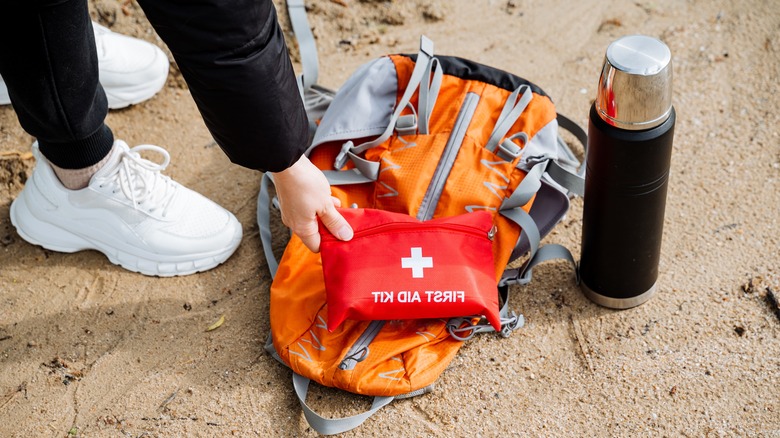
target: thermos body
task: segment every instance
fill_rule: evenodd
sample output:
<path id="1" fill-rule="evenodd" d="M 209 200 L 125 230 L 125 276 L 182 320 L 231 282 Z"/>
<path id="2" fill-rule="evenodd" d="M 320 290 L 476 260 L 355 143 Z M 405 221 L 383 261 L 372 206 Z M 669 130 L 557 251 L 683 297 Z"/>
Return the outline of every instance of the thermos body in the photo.
<path id="1" fill-rule="evenodd" d="M 589 114 L 588 145 L 583 214 L 581 259 L 579 269 L 582 290 L 592 301 L 607 307 L 621 309 L 637 306 L 651 298 L 657 289 L 658 269 L 660 260 L 666 199 L 676 114 L 671 102 L 672 81 L 671 54 L 667 46 L 657 39 L 640 35 L 620 38 L 608 47 L 599 81 L 598 94 Z"/>
<path id="2" fill-rule="evenodd" d="M 591 109 L 588 136 L 588 151 L 583 219 L 582 250 L 580 265 L 580 276 L 584 293 L 598 304 L 613 308 L 629 308 L 643 303 L 655 293 L 658 274 L 675 119 L 674 109 L 665 122 L 655 128 L 639 131 L 631 131 L 620 129 L 606 123 L 598 116 L 595 105 Z"/>

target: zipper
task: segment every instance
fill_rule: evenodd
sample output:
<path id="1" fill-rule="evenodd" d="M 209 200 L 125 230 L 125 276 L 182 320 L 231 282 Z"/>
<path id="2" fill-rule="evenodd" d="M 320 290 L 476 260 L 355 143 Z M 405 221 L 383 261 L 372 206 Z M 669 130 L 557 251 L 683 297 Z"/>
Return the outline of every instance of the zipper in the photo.
<path id="1" fill-rule="evenodd" d="M 454 125 L 434 174 L 428 187 L 417 214 L 417 219 L 423 221 L 429 220 L 433 217 L 434 211 L 439 201 L 445 183 L 454 164 L 458 152 L 462 144 L 469 125 L 474 115 L 480 96 L 470 91 L 466 96 L 457 117 Z"/>
<path id="2" fill-rule="evenodd" d="M 400 231 L 411 229 L 415 231 L 442 230 L 450 230 L 462 232 L 482 237 L 486 237 L 491 241 L 495 235 L 497 229 L 494 225 L 488 230 L 469 225 L 453 223 L 445 223 L 431 224 L 428 222 L 390 222 L 354 231 L 353 239 L 370 236 L 387 232 Z M 322 234 L 322 240 L 337 240 L 337 238 L 328 234 Z"/>
<path id="3" fill-rule="evenodd" d="M 367 358 L 369 354 L 369 345 L 378 334 L 385 323 L 385 321 L 380 320 L 376 321 L 372 321 L 365 330 L 347 352 L 339 365 L 339 370 L 350 370 L 354 369 L 357 363 L 361 362 Z"/>

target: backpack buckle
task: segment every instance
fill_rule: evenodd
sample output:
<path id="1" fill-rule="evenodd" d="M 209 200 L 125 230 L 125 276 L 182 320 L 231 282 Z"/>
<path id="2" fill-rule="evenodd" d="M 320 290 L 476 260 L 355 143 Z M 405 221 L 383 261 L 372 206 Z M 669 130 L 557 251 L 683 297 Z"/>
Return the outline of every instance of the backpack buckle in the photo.
<path id="1" fill-rule="evenodd" d="M 348 158 L 348 153 L 354 145 L 352 141 L 346 141 L 342 146 L 340 151 L 337 155 L 334 161 L 334 168 L 337 170 L 341 169 L 345 165 Z"/>
<path id="2" fill-rule="evenodd" d="M 512 139 L 518 138 L 521 139 L 523 146 L 527 145 L 528 139 L 527 133 L 521 132 L 506 139 L 500 143 L 496 152 L 504 160 L 511 162 L 518 158 L 522 153 L 522 147 L 517 145 Z"/>
<path id="3" fill-rule="evenodd" d="M 418 126 L 417 122 L 417 118 L 415 114 L 408 114 L 399 117 L 396 122 L 395 131 L 401 136 L 414 135 L 417 131 Z"/>
<path id="4" fill-rule="evenodd" d="M 510 336 L 512 332 L 524 326 L 525 321 L 523 315 L 518 315 L 514 312 L 512 312 L 510 317 L 506 319 L 502 318 L 502 327 L 500 332 L 501 336 L 506 338 Z"/>

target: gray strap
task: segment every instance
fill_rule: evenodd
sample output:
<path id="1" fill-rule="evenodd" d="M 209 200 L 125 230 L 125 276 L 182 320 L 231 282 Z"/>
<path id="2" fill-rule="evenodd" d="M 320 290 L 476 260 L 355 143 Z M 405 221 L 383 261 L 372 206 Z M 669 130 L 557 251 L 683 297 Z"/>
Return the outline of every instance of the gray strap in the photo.
<path id="1" fill-rule="evenodd" d="M 552 161 L 547 167 L 547 171 L 551 178 L 570 192 L 580 196 L 584 196 L 585 177 L 571 172 L 565 168 L 557 161 Z"/>
<path id="2" fill-rule="evenodd" d="M 584 196 L 584 181 L 586 170 L 587 148 L 587 134 L 578 124 L 565 116 L 557 113 L 557 120 L 559 127 L 568 131 L 581 143 L 584 149 L 584 154 L 585 160 L 580 164 L 577 158 L 560 136 L 558 136 L 558 152 L 563 155 L 549 165 L 548 169 L 548 173 L 552 180 L 560 185 L 570 192 L 579 196 Z"/>
<path id="3" fill-rule="evenodd" d="M 270 228 L 270 197 L 268 185 L 269 182 L 273 183 L 273 177 L 267 172 L 263 175 L 257 201 L 257 219 L 260 237 L 267 264 L 272 277 L 275 277 L 279 264 L 273 252 L 272 245 L 272 236 Z"/>
<path id="4" fill-rule="evenodd" d="M 567 117 L 561 114 L 557 114 L 558 126 L 572 133 L 583 146 L 585 149 L 585 157 L 587 157 L 587 134 L 583 128 L 573 121 Z M 582 168 L 580 171 L 583 176 L 584 174 L 584 162 Z M 568 147 L 565 148 L 568 150 Z"/>
<path id="5" fill-rule="evenodd" d="M 527 204 L 538 191 L 541 186 L 541 178 L 547 170 L 550 160 L 543 160 L 533 166 L 510 196 L 503 201 L 500 210 L 516 208 Z"/>
<path id="6" fill-rule="evenodd" d="M 518 207 L 517 208 L 507 209 L 500 209 L 499 212 L 505 217 L 511 220 L 520 226 L 522 231 L 526 236 L 529 242 L 530 252 L 530 259 L 533 259 L 539 247 L 540 241 L 541 239 L 539 230 L 533 218 L 526 212 Z"/>
<path id="7" fill-rule="evenodd" d="M 556 160 L 572 169 L 579 169 L 584 175 L 584 167 L 581 167 L 581 163 L 577 157 L 565 141 L 560 134 L 557 137 L 557 150 L 558 156 Z"/>
<path id="8" fill-rule="evenodd" d="M 505 136 L 520 116 L 530 102 L 533 96 L 531 89 L 528 85 L 523 84 L 516 89 L 508 98 L 497 121 L 493 131 L 485 147 L 492 152 L 495 152 L 499 143 Z"/>
<path id="9" fill-rule="evenodd" d="M 377 180 L 380 172 L 380 163 L 368 160 L 352 153 L 351 151 L 353 143 L 350 141 L 344 143 L 341 150 L 334 161 L 334 167 L 339 169 L 345 165 L 348 157 L 356 167 L 352 169 L 343 171 L 339 170 L 329 171 L 324 171 L 329 177 L 331 184 L 353 184 L 367 182 L 373 182 Z M 352 175 L 357 172 L 360 176 Z M 339 173 L 345 173 L 341 177 Z M 342 183 L 336 181 L 345 181 Z"/>
<path id="10" fill-rule="evenodd" d="M 546 244 L 538 250 L 536 254 L 530 258 L 520 267 L 506 270 L 499 282 L 499 286 L 506 286 L 514 284 L 526 285 L 532 280 L 532 268 L 546 261 L 560 259 L 568 261 L 574 268 L 577 283 L 579 284 L 578 270 L 576 268 L 576 263 L 572 254 L 566 247 L 558 244 Z"/>
<path id="11" fill-rule="evenodd" d="M 344 185 L 363 184 L 361 183 L 375 182 L 375 180 L 365 176 L 357 169 L 353 169 L 342 171 L 322 171 L 331 186 Z"/>
<path id="12" fill-rule="evenodd" d="M 371 161 L 357 155 L 350 151 L 346 154 L 354 164 L 357 169 L 366 177 L 373 181 L 377 181 L 380 170 L 380 162 Z"/>
<path id="13" fill-rule="evenodd" d="M 305 402 L 308 391 L 310 380 L 294 372 L 293 373 L 293 385 L 303 411 L 305 417 L 314 430 L 321 434 L 328 435 L 342 433 L 357 427 L 379 410 L 394 400 L 394 397 L 374 397 L 371 408 L 367 411 L 353 416 L 341 418 L 326 418 L 321 416 L 308 407 Z"/>
<path id="14" fill-rule="evenodd" d="M 263 348 L 269 354 L 276 360 L 280 363 L 287 366 L 287 365 L 278 353 L 275 348 L 273 342 L 273 336 L 272 331 L 269 331 L 268 335 L 266 338 L 265 344 Z"/>
<path id="15" fill-rule="evenodd" d="M 370 148 L 378 145 L 382 143 L 392 135 L 396 122 L 404 108 L 406 107 L 414 93 L 418 89 L 429 63 L 433 56 L 433 50 L 434 46 L 432 41 L 423 35 L 421 37 L 420 48 L 413 71 L 405 91 L 395 109 L 383 134 L 373 140 L 352 148 L 351 152 L 356 155 Z M 344 163 L 336 163 L 339 169 L 338 164 Z"/>
<path id="16" fill-rule="evenodd" d="M 437 59 L 433 58 L 428 64 L 420 87 L 418 106 L 419 122 L 419 133 L 425 135 L 429 134 L 429 121 L 439 93 L 443 75 L 442 69 Z"/>
<path id="17" fill-rule="evenodd" d="M 287 0 L 287 4 L 288 12 L 294 34 L 298 42 L 303 70 L 302 86 L 302 90 L 308 89 L 317 82 L 318 74 L 318 59 L 316 45 L 307 17 L 305 7 L 304 0 Z"/>

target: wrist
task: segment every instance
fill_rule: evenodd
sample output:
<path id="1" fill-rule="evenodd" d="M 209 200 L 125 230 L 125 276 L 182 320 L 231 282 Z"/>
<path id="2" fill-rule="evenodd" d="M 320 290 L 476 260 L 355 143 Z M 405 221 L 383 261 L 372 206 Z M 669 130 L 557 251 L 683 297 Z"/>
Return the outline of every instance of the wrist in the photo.
<path id="1" fill-rule="evenodd" d="M 308 158 L 304 155 L 303 155 L 291 165 L 285 169 L 277 172 L 270 172 L 275 180 L 283 179 L 294 178 L 297 173 L 298 175 L 308 162 Z"/>

